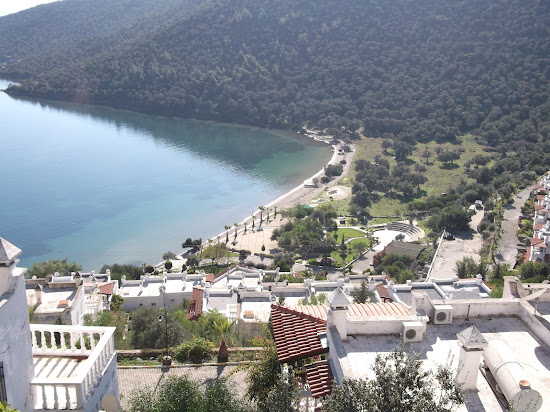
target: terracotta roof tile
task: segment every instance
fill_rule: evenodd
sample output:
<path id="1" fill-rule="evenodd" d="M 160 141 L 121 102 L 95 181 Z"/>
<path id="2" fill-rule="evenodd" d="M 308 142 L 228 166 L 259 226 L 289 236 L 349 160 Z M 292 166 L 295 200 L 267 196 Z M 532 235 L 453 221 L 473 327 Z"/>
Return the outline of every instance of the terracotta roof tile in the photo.
<path id="1" fill-rule="evenodd" d="M 391 303 L 373 303 L 353 304 L 348 307 L 348 317 L 353 318 L 361 318 L 371 316 L 403 316 L 410 315 L 410 311 L 404 304 L 393 302 Z"/>
<path id="2" fill-rule="evenodd" d="M 297 305 L 292 307 L 293 310 L 313 316 L 321 320 L 326 321 L 327 319 L 327 307 L 323 305 Z"/>
<path id="3" fill-rule="evenodd" d="M 213 283 L 215 279 L 215 275 L 213 274 L 207 274 L 205 277 L 205 281 L 208 282 Z"/>
<path id="4" fill-rule="evenodd" d="M 328 361 L 320 361 L 305 366 L 306 376 L 313 397 L 316 398 L 325 396 L 331 393 L 334 379 L 330 365 Z"/>
<path id="5" fill-rule="evenodd" d="M 193 288 L 191 301 L 188 307 L 188 311 L 187 316 L 190 319 L 195 320 L 199 318 L 202 312 L 203 302 L 204 291 L 201 287 L 195 286 Z"/>
<path id="6" fill-rule="evenodd" d="M 323 347 L 319 338 L 318 334 L 326 331 L 326 321 L 310 315 L 278 305 L 271 305 L 271 318 L 274 337 L 279 361 L 282 362 L 289 362 L 317 355 L 328 352 L 328 348 Z"/>
<path id="7" fill-rule="evenodd" d="M 545 226 L 544 223 L 538 223 L 534 225 L 534 230 L 540 230 Z"/>
<path id="8" fill-rule="evenodd" d="M 546 195 L 537 195 L 537 200 L 544 200 L 546 197 Z"/>
<path id="9" fill-rule="evenodd" d="M 101 294 L 108 295 L 112 295 L 114 290 L 115 282 L 107 282 L 109 283 L 104 283 L 99 285 L 98 288 L 98 292 Z"/>
<path id="10" fill-rule="evenodd" d="M 546 245 L 543 239 L 533 238 L 532 237 L 530 244 L 531 242 L 531 246 L 533 246 L 541 248 L 546 248 Z"/>
<path id="11" fill-rule="evenodd" d="M 376 284 L 376 289 L 378 294 L 384 303 L 389 303 L 393 302 L 393 300 L 391 296 L 387 287 L 381 283 Z"/>

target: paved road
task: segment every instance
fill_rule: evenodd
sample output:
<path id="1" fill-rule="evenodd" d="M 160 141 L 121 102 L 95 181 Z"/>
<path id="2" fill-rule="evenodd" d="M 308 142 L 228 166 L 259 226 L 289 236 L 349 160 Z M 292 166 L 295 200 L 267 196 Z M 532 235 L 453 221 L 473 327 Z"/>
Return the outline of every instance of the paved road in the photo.
<path id="1" fill-rule="evenodd" d="M 499 247 L 495 259 L 496 263 L 508 264 L 510 268 L 513 268 L 516 262 L 518 240 L 516 234 L 518 227 L 517 220 L 521 213 L 521 209 L 533 188 L 529 187 L 520 192 L 514 199 L 513 204 L 505 206 L 504 219 L 502 225 L 502 232 Z"/>

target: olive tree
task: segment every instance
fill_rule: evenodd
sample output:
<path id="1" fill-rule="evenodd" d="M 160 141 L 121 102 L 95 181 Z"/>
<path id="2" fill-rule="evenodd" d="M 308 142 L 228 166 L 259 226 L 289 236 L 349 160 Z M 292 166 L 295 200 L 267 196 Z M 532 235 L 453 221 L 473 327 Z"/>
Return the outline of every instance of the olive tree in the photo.
<path id="1" fill-rule="evenodd" d="M 396 348 L 388 355 L 378 354 L 373 365 L 373 370 L 375 375 L 374 379 L 346 379 L 339 385 L 334 385 L 332 393 L 324 400 L 324 410 L 334 412 L 390 412 L 399 411 L 422 412 L 428 411 L 435 412 L 450 412 L 464 402 L 464 394 L 456 378 L 456 371 L 450 366 L 451 358 L 447 364 L 438 366 L 435 372 L 423 370 L 419 354 L 409 355 L 402 346 Z"/>

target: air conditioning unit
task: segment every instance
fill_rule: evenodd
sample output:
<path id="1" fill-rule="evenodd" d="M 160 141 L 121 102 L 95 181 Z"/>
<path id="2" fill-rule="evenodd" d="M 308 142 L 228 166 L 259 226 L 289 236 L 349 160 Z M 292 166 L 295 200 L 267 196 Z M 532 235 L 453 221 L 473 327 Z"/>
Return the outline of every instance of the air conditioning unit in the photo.
<path id="1" fill-rule="evenodd" d="M 453 307 L 450 305 L 434 305 L 434 311 L 433 315 L 432 320 L 434 324 L 451 324 L 453 315 Z"/>
<path id="2" fill-rule="evenodd" d="M 425 326 L 422 322 L 416 321 L 410 321 L 408 322 L 403 322 L 402 338 L 403 342 L 420 342 L 423 340 L 423 336 L 426 330 Z"/>

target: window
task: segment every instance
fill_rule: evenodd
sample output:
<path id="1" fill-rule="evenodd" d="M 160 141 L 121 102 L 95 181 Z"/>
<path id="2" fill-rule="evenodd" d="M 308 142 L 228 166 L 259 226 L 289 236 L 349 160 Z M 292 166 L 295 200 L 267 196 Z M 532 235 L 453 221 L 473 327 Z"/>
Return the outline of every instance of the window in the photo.
<path id="1" fill-rule="evenodd" d="M 4 371 L 3 366 L 3 362 L 0 362 L 0 402 L 6 402 L 7 404 L 7 396 L 5 382 Z"/>
<path id="2" fill-rule="evenodd" d="M 175 299 L 170 299 L 170 303 L 173 304 L 175 303 Z"/>
<path id="3" fill-rule="evenodd" d="M 142 305 L 143 307 L 143 303 L 139 303 L 140 308 Z"/>
<path id="4" fill-rule="evenodd" d="M 152 305 L 153 307 L 156 306 L 156 303 L 151 303 L 151 307 Z"/>

